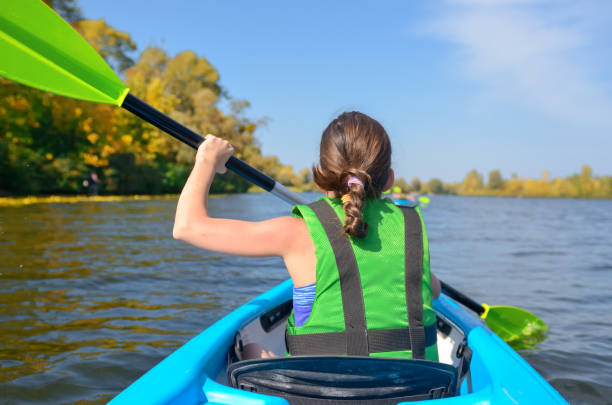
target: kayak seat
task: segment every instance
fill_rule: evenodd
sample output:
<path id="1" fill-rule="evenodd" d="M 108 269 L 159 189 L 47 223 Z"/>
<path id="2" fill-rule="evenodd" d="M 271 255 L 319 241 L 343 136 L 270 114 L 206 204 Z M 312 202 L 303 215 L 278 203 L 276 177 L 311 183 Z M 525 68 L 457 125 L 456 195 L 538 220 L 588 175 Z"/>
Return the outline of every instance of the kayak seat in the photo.
<path id="1" fill-rule="evenodd" d="M 347 403 L 366 404 L 395 404 L 399 402 L 443 398 L 456 395 L 458 374 L 456 368 L 451 365 L 423 360 L 399 359 L 352 356 L 293 356 L 278 358 L 247 360 L 234 363 L 228 367 L 228 380 L 231 387 L 258 393 L 283 397 L 293 404 L 343 404 Z"/>

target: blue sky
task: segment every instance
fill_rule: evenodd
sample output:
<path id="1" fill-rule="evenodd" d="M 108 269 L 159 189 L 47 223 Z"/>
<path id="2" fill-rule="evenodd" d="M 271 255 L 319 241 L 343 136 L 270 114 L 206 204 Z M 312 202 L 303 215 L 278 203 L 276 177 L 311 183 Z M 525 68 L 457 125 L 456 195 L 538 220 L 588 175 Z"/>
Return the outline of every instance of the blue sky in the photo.
<path id="1" fill-rule="evenodd" d="M 273 154 L 297 170 L 311 166 L 318 158 L 319 135 L 332 118 L 346 110 L 360 110 L 379 120 L 390 134 L 394 148 L 393 163 L 396 174 L 408 180 L 415 176 L 427 181 L 435 176 L 445 181 L 460 181 L 471 168 L 486 175 L 495 168 L 505 176 L 539 177 L 544 170 L 563 177 L 579 171 L 583 164 L 590 164 L 596 175 L 612 175 L 612 1 L 520 0 L 374 1 L 335 1 L 289 2 L 285 1 L 127 0 L 80 0 L 85 17 L 94 19 L 103 18 L 113 27 L 130 33 L 141 51 L 148 46 L 158 46 L 173 54 L 189 49 L 205 57 L 220 71 L 221 83 L 233 98 L 247 99 L 252 105 L 247 114 L 252 119 L 267 117 L 270 123 L 256 132 L 265 154 Z"/>

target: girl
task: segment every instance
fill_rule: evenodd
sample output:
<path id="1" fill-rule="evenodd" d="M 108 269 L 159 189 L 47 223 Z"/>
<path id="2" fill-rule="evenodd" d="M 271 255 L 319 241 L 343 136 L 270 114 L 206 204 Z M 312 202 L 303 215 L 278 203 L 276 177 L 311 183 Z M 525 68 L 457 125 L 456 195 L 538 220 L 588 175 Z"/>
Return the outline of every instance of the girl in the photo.
<path id="1" fill-rule="evenodd" d="M 226 171 L 225 164 L 234 151 L 229 143 L 210 134 L 197 150 L 195 165 L 178 200 L 173 236 L 203 249 L 241 256 L 279 256 L 283 258 L 294 285 L 294 311 L 288 320 L 287 345 L 289 354 L 345 354 L 421 358 L 437 360 L 435 319 L 431 301 L 440 294 L 440 284 L 429 268 L 429 252 L 425 230 L 418 208 L 400 208 L 380 195 L 393 185 L 394 174 L 391 168 L 391 146 L 386 130 L 375 120 L 359 111 L 342 114 L 330 123 L 323 133 L 320 146 L 320 165 L 313 168 L 314 181 L 326 195 L 313 204 L 294 206 L 293 215 L 259 222 L 251 222 L 208 217 L 207 197 L 214 175 Z M 256 345 L 247 356 L 268 356 L 272 354 Z"/>

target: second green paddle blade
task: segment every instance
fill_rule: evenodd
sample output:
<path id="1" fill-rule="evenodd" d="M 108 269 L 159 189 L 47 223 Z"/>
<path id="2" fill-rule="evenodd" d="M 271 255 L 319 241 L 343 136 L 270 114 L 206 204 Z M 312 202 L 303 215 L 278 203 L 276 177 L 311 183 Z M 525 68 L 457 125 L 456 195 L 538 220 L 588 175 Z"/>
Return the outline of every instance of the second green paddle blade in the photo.
<path id="1" fill-rule="evenodd" d="M 94 49 L 66 22 L 40 0 L 19 0 L 17 1 L 0 1 L 0 75 L 23 84 L 56 94 L 89 101 L 111 104 L 120 106 L 128 90 L 112 70 Z"/>
<path id="2" fill-rule="evenodd" d="M 514 349 L 525 349 L 532 348 L 538 343 L 545 339 L 548 325 L 531 313 L 520 308 L 509 306 L 491 306 L 487 314 L 485 319 L 487 326 Z"/>

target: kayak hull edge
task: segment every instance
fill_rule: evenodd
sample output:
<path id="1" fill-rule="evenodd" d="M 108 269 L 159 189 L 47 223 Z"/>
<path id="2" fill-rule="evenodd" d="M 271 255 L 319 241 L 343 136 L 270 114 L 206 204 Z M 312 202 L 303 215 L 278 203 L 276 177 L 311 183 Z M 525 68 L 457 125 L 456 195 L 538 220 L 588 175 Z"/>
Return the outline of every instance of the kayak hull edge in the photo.
<path id="1" fill-rule="evenodd" d="M 473 393 L 468 395 L 466 382 L 462 385 L 460 396 L 443 400 L 445 404 L 483 403 L 502 404 L 567 404 L 566 400 L 530 365 L 515 351 L 487 327 L 485 323 L 473 313 L 446 296 L 442 296 L 434 302 L 434 307 L 437 312 L 447 317 L 467 334 L 468 345 L 472 350 L 473 354 L 470 367 L 472 379 Z"/>
<path id="2" fill-rule="evenodd" d="M 197 404 L 209 402 L 214 398 L 215 402 L 224 399 L 231 399 L 230 391 L 240 394 L 240 399 L 244 404 L 251 395 L 261 397 L 261 394 L 253 394 L 233 389 L 213 382 L 226 364 L 227 351 L 233 343 L 235 331 L 272 309 L 279 304 L 292 298 L 292 283 L 290 279 L 282 283 L 238 308 L 206 329 L 159 363 L 109 402 L 109 405 L 154 404 Z M 234 402 L 220 402 L 221 403 L 238 403 Z"/>
<path id="3" fill-rule="evenodd" d="M 140 404 L 199 404 L 203 403 L 218 404 L 289 404 L 285 399 L 237 390 L 221 383 L 219 377 L 223 378 L 227 364 L 227 352 L 234 342 L 235 332 L 292 297 L 292 280 L 288 280 L 238 308 L 199 334 L 162 361 L 110 401 L 109 405 Z M 445 295 L 434 301 L 435 312 L 451 321 L 463 331 L 473 352 L 471 368 L 472 393 L 468 393 L 467 378 L 462 385 L 460 396 L 438 400 L 445 404 L 509 404 L 526 403 L 567 404 L 560 394 L 517 353 L 486 327 L 483 320 Z M 432 401 L 418 401 L 410 404 L 428 403 Z"/>

